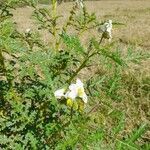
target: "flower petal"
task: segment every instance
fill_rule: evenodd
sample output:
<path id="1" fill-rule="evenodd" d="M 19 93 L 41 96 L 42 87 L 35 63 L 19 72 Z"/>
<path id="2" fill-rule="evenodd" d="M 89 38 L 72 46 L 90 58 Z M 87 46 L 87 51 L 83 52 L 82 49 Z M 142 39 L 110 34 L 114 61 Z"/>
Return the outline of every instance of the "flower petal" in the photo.
<path id="1" fill-rule="evenodd" d="M 76 82 L 77 87 L 83 87 L 83 85 L 84 85 L 80 79 L 77 79 Z"/>
<path id="2" fill-rule="evenodd" d="M 69 87 L 70 90 L 73 91 L 71 90 L 76 90 L 77 87 L 76 84 L 71 84 Z"/>
<path id="3" fill-rule="evenodd" d="M 72 90 L 67 91 L 65 95 L 66 100 L 68 98 L 69 98 L 73 100 L 75 100 L 76 96 L 77 98 L 78 92 L 76 86 L 72 86 L 70 89 Z"/>
<path id="4" fill-rule="evenodd" d="M 85 88 L 81 87 L 79 88 L 78 89 L 78 96 L 81 97 L 83 96 L 85 92 L 84 93 L 84 89 Z"/>
<path id="5" fill-rule="evenodd" d="M 56 90 L 54 93 L 54 96 L 59 99 L 61 99 L 64 95 L 65 89 L 58 89 L 60 90 Z"/>
<path id="6" fill-rule="evenodd" d="M 87 103 L 88 99 L 86 94 L 84 93 L 83 97 L 82 95 L 82 101 L 83 99 L 84 103 Z"/>
<path id="7" fill-rule="evenodd" d="M 75 98 L 76 98 L 78 93 L 76 92 L 78 91 L 71 91 L 69 92 L 68 93 L 67 98 L 69 98 L 73 100 L 75 100 Z"/>

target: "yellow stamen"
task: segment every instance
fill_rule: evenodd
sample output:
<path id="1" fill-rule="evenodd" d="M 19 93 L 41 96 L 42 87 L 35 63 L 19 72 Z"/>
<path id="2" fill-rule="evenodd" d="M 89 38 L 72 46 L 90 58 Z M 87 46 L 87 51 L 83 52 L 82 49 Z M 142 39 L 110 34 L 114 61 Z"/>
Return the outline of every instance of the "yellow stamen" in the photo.
<path id="1" fill-rule="evenodd" d="M 71 99 L 67 99 L 67 106 L 72 107 L 73 105 L 73 101 Z"/>
<path id="2" fill-rule="evenodd" d="M 67 99 L 67 106 L 71 107 L 76 110 L 78 109 L 78 103 L 77 102 L 70 99 Z"/>
<path id="3" fill-rule="evenodd" d="M 79 112 L 83 112 L 85 106 L 83 101 L 81 100 L 83 99 L 78 98 L 80 99 L 77 99 L 78 106 L 78 110 Z"/>
<path id="4" fill-rule="evenodd" d="M 81 97 L 82 97 L 84 93 L 84 89 L 80 88 L 78 90 L 78 96 Z"/>

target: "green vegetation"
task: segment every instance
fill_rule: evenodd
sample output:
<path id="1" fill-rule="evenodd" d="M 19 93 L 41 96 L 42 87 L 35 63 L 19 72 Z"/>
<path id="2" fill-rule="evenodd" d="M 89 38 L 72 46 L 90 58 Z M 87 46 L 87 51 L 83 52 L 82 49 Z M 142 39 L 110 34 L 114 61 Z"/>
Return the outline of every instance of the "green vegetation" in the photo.
<path id="1" fill-rule="evenodd" d="M 148 120 L 149 114 L 148 102 L 149 94 L 149 77 L 137 77 L 141 75 L 138 70 L 131 71 L 132 65 L 138 65 L 149 58 L 149 54 L 141 51 L 136 53 L 133 46 L 129 44 L 127 52 L 123 53 L 117 44 L 106 40 L 106 44 L 103 44 L 104 39 L 100 41 L 97 29 L 102 23 L 97 20 L 96 14 L 90 14 L 86 8 L 78 6 L 74 4 L 68 18 L 61 28 L 58 26 L 58 22 L 61 17 L 57 12 L 57 5 L 55 0 L 53 0 L 51 9 L 37 7 L 38 3 L 32 0 L 6 0 L 0 4 L 0 100 L 0 149 L 25 150 L 31 149 L 36 150 L 49 150 L 53 149 L 58 150 L 67 150 L 80 149 L 95 150 L 104 149 L 109 150 L 113 149 L 120 150 L 150 150 L 149 133 L 149 124 Z M 58 99 L 54 96 L 54 92 L 60 88 L 68 88 L 70 84 L 74 82 L 78 78 L 83 79 L 85 91 L 88 97 L 88 101 L 83 111 L 81 111 L 68 107 L 65 99 Z M 16 24 L 13 22 L 11 10 L 23 4 L 29 5 L 33 7 L 33 17 L 38 24 L 39 32 L 28 29 L 25 33 L 17 31 Z M 45 29 L 51 36 L 52 44 L 44 44 L 40 34 Z M 80 41 L 86 31 L 90 31 L 91 29 L 97 31 L 97 36 L 91 35 L 86 43 Z M 140 118 L 141 111 L 146 115 L 142 118 Z M 69 34 L 69 30 L 73 30 L 74 34 Z M 116 22 L 113 27 L 120 26 Z M 133 125 L 130 120 L 133 120 Z"/>

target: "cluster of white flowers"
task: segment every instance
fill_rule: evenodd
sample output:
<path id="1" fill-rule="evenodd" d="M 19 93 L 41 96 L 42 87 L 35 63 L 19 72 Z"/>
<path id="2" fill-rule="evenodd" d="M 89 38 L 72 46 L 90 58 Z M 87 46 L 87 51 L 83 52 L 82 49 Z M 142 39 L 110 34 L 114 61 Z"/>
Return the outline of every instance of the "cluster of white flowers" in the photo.
<path id="1" fill-rule="evenodd" d="M 103 33 L 102 37 L 103 35 L 103 38 L 109 39 L 110 42 L 112 38 L 111 30 L 112 32 L 112 20 L 109 20 L 103 24 L 98 30 Z"/>
<path id="2" fill-rule="evenodd" d="M 55 97 L 58 99 L 65 98 L 67 101 L 67 105 L 72 106 L 73 106 L 73 103 L 76 103 L 77 105 L 77 100 L 82 100 L 82 101 L 84 104 L 87 103 L 88 99 L 84 89 L 84 85 L 81 81 L 80 79 L 77 79 L 75 84 L 71 84 L 68 89 L 67 91 L 65 88 L 59 89 L 54 92 Z"/>

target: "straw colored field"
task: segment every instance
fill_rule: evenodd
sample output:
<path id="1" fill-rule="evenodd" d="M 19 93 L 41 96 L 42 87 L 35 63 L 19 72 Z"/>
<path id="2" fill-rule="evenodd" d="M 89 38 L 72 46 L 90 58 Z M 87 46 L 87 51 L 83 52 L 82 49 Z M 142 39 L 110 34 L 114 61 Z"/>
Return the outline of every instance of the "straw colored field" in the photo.
<path id="1" fill-rule="evenodd" d="M 149 20 L 150 8 L 150 1 L 134 1 L 126 0 L 128 1 L 123 1 L 119 0 L 121 1 L 85 1 L 88 11 L 93 12 L 95 12 L 98 18 L 103 21 L 104 20 L 111 19 L 115 22 L 120 22 L 125 24 L 126 25 L 118 29 L 119 28 L 114 28 L 113 32 L 113 36 L 115 41 L 120 39 L 122 43 L 129 44 L 127 43 L 133 44 L 137 44 L 137 45 L 147 49 L 150 48 L 150 40 L 149 42 L 150 36 L 150 24 Z M 28 7 L 23 7 L 25 8 L 19 8 L 15 11 L 14 12 L 14 19 L 17 23 L 18 28 L 23 31 L 27 28 L 37 29 L 37 27 L 35 23 L 33 23 L 33 20 L 31 20 L 32 9 Z M 72 5 L 71 1 L 70 3 L 62 3 L 62 4 L 58 6 L 58 14 L 63 15 L 63 19 L 66 19 L 72 6 Z M 44 34 L 44 38 L 45 40 L 49 39 L 49 35 L 48 34 Z M 47 5 L 41 5 L 41 7 L 50 7 Z M 61 24 L 65 21 L 61 20 L 60 24 Z"/>
<path id="2" fill-rule="evenodd" d="M 116 27 L 116 25 L 113 29 L 113 43 L 114 41 L 117 48 L 118 44 L 122 51 L 126 51 L 126 50 L 129 46 L 130 45 L 134 46 L 134 50 L 138 50 L 147 51 L 147 53 L 150 48 L 150 23 L 149 19 L 150 15 L 150 1 L 146 0 L 142 1 L 129 1 L 131 0 L 123 1 L 119 0 L 115 1 L 116 0 L 108 1 L 86 1 L 85 3 L 88 11 L 91 12 L 95 12 L 99 20 L 102 21 L 106 20 L 111 19 L 115 22 L 119 22 L 124 24 L 126 25 Z M 23 32 L 28 28 L 30 28 L 34 30 L 38 30 L 38 26 L 34 20 L 33 19 L 32 14 L 33 10 L 29 7 L 25 7 L 21 8 L 18 8 L 18 9 L 14 11 L 14 21 L 16 21 L 18 29 Z M 66 3 L 62 3 L 62 4 L 58 6 L 58 14 L 62 15 L 63 17 L 59 21 L 59 25 L 61 26 L 65 21 L 68 17 L 70 11 L 72 7 L 72 2 L 68 2 Z M 140 65 L 141 71 L 145 74 L 149 74 L 150 70 L 150 62 L 146 61 Z M 42 31 L 43 39 L 44 43 L 52 43 L 51 35 L 45 31 Z M 94 29 L 86 33 L 81 39 L 82 41 L 86 42 L 87 38 L 88 37 L 94 35 L 92 36 L 97 36 Z M 50 7 L 50 5 L 41 5 L 38 7 Z M 100 38 L 100 35 L 99 37 L 96 38 Z M 68 31 L 71 32 L 73 31 Z"/>

